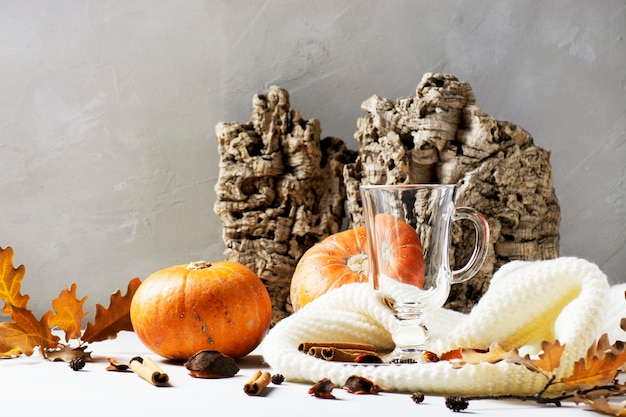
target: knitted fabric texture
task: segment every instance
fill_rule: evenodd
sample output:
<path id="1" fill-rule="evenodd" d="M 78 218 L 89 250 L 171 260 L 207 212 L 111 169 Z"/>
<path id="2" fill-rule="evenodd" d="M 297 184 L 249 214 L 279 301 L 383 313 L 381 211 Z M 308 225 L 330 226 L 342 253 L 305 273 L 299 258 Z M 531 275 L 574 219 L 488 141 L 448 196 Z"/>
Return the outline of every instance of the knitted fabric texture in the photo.
<path id="1" fill-rule="evenodd" d="M 488 349 L 492 343 L 498 343 L 508 350 L 516 348 L 523 354 L 538 354 L 541 350 L 541 342 L 558 340 L 565 347 L 560 366 L 555 372 L 557 379 L 571 375 L 575 362 L 586 354 L 588 348 L 606 331 L 612 339 L 625 340 L 624 333 L 619 327 L 621 317 L 626 317 L 626 305 L 623 286 L 610 287 L 606 276 L 596 265 L 582 259 L 561 257 L 557 259 L 531 262 L 515 261 L 502 266 L 492 278 L 489 289 L 468 315 L 440 308 L 426 316 L 426 323 L 431 332 L 428 350 L 441 353 L 458 348 Z M 329 378 L 337 384 L 344 383 L 349 376 L 357 374 L 370 379 L 388 391 L 464 395 L 532 395 L 546 386 L 546 378 L 519 365 L 507 362 L 468 364 L 458 368 L 448 361 L 419 364 L 381 365 L 349 364 L 322 360 L 299 352 L 298 345 L 302 342 L 360 342 L 374 344 L 380 351 L 394 348 L 389 331 L 397 324 L 390 311 L 378 303 L 367 284 L 349 284 L 329 292 L 275 325 L 263 341 L 263 357 L 274 371 L 283 374 L 289 381 L 314 383 L 323 378 Z"/>

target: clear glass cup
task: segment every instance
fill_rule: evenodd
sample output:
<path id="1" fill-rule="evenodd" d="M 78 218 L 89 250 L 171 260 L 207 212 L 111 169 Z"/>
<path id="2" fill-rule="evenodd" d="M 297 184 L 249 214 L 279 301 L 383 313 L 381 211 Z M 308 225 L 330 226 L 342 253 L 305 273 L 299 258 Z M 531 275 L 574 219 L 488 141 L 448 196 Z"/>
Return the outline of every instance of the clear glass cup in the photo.
<path id="1" fill-rule="evenodd" d="M 450 285 L 468 280 L 478 272 L 486 258 L 489 238 L 489 227 L 484 216 L 475 209 L 468 207 L 454 207 L 455 185 L 429 184 L 407 184 L 403 185 L 361 185 L 360 190 L 363 203 L 365 225 L 367 233 L 367 248 L 369 268 L 369 281 L 379 301 L 392 310 L 398 322 L 391 336 L 396 346 L 384 361 L 400 363 L 421 362 L 429 333 L 423 320 L 424 313 L 442 307 L 450 294 Z M 473 254 L 465 265 L 456 271 L 450 268 L 450 240 L 452 221 L 467 220 L 473 223 L 475 230 L 475 244 Z"/>

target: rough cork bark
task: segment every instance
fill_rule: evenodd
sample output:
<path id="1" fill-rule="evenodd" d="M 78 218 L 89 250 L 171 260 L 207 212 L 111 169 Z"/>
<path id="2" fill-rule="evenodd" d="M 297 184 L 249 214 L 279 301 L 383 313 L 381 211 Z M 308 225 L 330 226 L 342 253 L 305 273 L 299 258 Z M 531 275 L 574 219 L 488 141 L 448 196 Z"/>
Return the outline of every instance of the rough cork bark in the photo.
<path id="1" fill-rule="evenodd" d="M 285 90 L 273 85 L 266 93 L 254 96 L 252 115 L 248 123 L 219 123 L 216 127 L 220 158 L 219 177 L 215 188 L 217 195 L 214 211 L 222 220 L 226 259 L 244 264 L 257 273 L 268 289 L 273 305 L 273 324 L 292 312 L 288 299 L 291 277 L 298 260 L 309 247 L 328 236 L 339 231 L 344 217 L 345 189 L 342 174 L 344 164 L 355 162 L 356 152 L 347 149 L 342 140 L 330 137 L 320 140 L 321 129 L 318 119 L 304 120 L 297 110 L 290 110 L 289 93 Z"/>
<path id="2" fill-rule="evenodd" d="M 470 86 L 451 75 L 426 73 L 418 86 L 416 97 L 400 98 L 394 101 L 373 96 L 362 103 L 362 110 L 367 114 L 358 120 L 355 136 L 359 145 L 359 155 L 355 162 L 344 167 L 344 177 L 347 193 L 347 209 L 350 226 L 363 225 L 361 203 L 358 188 L 360 184 L 432 183 L 457 184 L 456 204 L 474 207 L 487 217 L 491 230 L 490 247 L 488 257 L 481 271 L 469 281 L 453 286 L 447 307 L 468 312 L 487 289 L 491 275 L 503 264 L 512 260 L 533 260 L 556 258 L 559 252 L 559 234 L 560 210 L 553 186 L 549 152 L 535 145 L 530 134 L 512 123 L 496 120 L 476 106 L 474 94 Z M 466 226 L 455 224 L 452 240 L 451 263 L 458 268 L 470 257 L 474 242 L 471 230 L 464 230 Z"/>

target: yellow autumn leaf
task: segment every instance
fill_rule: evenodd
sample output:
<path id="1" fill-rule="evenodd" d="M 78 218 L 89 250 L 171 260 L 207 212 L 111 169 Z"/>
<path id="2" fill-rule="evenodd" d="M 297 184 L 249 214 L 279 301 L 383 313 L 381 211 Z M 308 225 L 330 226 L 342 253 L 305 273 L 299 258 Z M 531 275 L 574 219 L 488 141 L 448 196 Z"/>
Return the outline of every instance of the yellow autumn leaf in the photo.
<path id="1" fill-rule="evenodd" d="M 0 322 L 0 357 L 5 358 L 20 356 L 22 353 L 22 349 L 28 350 L 29 346 L 21 348 L 24 336 L 24 330 L 14 322 Z"/>
<path id="2" fill-rule="evenodd" d="M 52 334 L 49 325 L 50 311 L 46 312 L 41 320 L 37 320 L 31 311 L 27 309 L 13 306 L 12 311 L 13 322 L 6 322 L 0 323 L 0 349 L 5 356 L 14 356 L 18 351 L 28 356 L 33 354 L 35 347 L 46 348 L 57 348 L 59 339 L 58 336 Z"/>
<path id="3" fill-rule="evenodd" d="M 26 308 L 30 297 L 21 294 L 21 283 L 25 273 L 25 268 L 23 264 L 14 269 L 13 264 L 13 250 L 10 246 L 3 250 L 0 246 L 0 299 L 6 302 L 2 312 L 11 315 L 11 306 Z"/>
<path id="4" fill-rule="evenodd" d="M 76 339 L 80 338 L 82 329 L 82 321 L 88 313 L 83 311 L 83 305 L 88 297 L 86 295 L 79 301 L 76 296 L 76 284 L 72 283 L 70 290 L 66 288 L 60 293 L 59 297 L 53 300 L 52 303 L 55 313 L 51 318 L 49 322 L 50 326 L 56 326 L 65 332 L 65 341 L 67 342 L 71 339 Z"/>
<path id="5" fill-rule="evenodd" d="M 467 348 L 461 349 L 462 362 L 470 364 L 490 363 L 494 364 L 506 360 L 510 362 L 518 362 L 522 360 L 517 349 L 506 350 L 501 344 L 493 342 L 487 351 Z"/>
<path id="6" fill-rule="evenodd" d="M 557 339 L 555 342 L 551 343 L 546 341 L 542 342 L 542 353 L 539 354 L 539 359 L 532 359 L 531 363 L 538 368 L 544 371 L 551 372 L 560 366 L 561 357 L 565 349 L 565 344 L 561 345 Z"/>

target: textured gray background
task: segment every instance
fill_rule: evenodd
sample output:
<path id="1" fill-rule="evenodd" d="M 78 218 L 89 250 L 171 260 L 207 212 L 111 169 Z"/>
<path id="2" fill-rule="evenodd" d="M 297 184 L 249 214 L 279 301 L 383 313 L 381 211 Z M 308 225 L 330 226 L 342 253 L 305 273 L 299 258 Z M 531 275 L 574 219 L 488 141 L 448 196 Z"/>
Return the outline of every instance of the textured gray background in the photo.
<path id="1" fill-rule="evenodd" d="M 92 0 L 28 1 L 4 0 L 0 2 L 0 247 L 12 246 L 15 252 L 14 264 L 27 266 L 22 289 L 31 296 L 30 306 L 40 315 L 63 288 L 76 281 L 78 297 L 89 295 L 85 308 L 93 313 L 95 302 L 107 305 L 110 294 L 136 276 L 142 278 L 165 266 L 203 259 L 222 260 L 221 222 L 212 211 L 219 162 L 214 127 L 220 121 L 249 121 L 252 97 L 274 83 L 290 91 L 292 104 L 306 118 L 320 118 L 324 136 L 338 136 L 356 149 L 353 137 L 361 102 L 373 94 L 392 99 L 412 95 L 423 73 L 431 71 L 453 74 L 472 85 L 479 106 L 493 117 L 518 124 L 531 133 L 538 145 L 551 151 L 554 181 L 562 209 L 561 256 L 579 256 L 597 263 L 615 283 L 626 281 L 626 210 L 624 201 L 626 148 L 626 2 L 622 1 L 266 1 L 112 1 Z"/>

